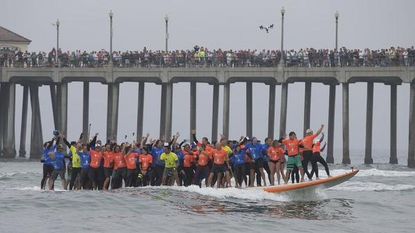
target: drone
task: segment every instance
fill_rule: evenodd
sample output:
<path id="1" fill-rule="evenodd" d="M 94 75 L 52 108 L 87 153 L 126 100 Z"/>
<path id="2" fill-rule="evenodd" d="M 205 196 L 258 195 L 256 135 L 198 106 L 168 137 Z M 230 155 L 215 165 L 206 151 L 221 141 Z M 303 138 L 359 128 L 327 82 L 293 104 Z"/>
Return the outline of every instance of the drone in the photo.
<path id="1" fill-rule="evenodd" d="M 274 24 L 269 25 L 268 27 L 261 25 L 259 27 L 260 30 L 265 30 L 267 34 L 268 33 L 270 32 L 268 31 L 274 27 Z"/>

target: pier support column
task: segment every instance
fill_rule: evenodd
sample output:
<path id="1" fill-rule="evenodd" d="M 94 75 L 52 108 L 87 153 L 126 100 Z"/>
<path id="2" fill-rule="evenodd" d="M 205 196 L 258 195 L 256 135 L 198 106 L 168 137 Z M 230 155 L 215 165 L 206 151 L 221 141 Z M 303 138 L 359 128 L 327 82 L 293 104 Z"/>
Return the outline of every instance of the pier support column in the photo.
<path id="1" fill-rule="evenodd" d="M 395 84 L 391 84 L 391 95 L 390 124 L 390 158 L 389 163 L 394 164 L 398 164 L 397 153 L 397 85 Z"/>
<path id="2" fill-rule="evenodd" d="M 213 84 L 213 92 L 212 111 L 212 141 L 217 141 L 218 139 L 218 124 L 219 106 L 219 84 Z"/>
<path id="3" fill-rule="evenodd" d="M 268 116 L 268 137 L 273 138 L 274 138 L 275 117 L 275 84 L 270 84 L 269 87 L 269 97 Z"/>
<path id="4" fill-rule="evenodd" d="M 61 84 L 57 84 L 57 100 L 58 104 L 57 105 L 58 121 L 58 125 L 57 130 L 61 133 L 66 135 L 67 133 L 67 119 L 68 99 L 68 84 L 66 83 L 59 83 Z"/>
<path id="5" fill-rule="evenodd" d="M 84 140 L 87 142 L 89 139 L 90 135 L 88 135 L 89 117 L 89 82 L 84 82 L 83 85 L 83 126 L 82 131 L 84 135 Z"/>
<path id="6" fill-rule="evenodd" d="M 108 85 L 107 114 L 107 140 L 117 140 L 118 117 L 119 92 L 119 83 L 110 83 Z"/>
<path id="7" fill-rule="evenodd" d="M 253 96 L 252 91 L 253 93 L 252 86 L 252 82 L 246 82 L 246 136 L 251 137 L 253 136 L 253 128 L 252 130 L 253 124 Z"/>
<path id="8" fill-rule="evenodd" d="M 343 156 L 342 163 L 345 164 L 349 164 L 351 163 L 350 159 L 349 144 L 349 84 L 347 83 L 343 83 L 343 89 L 342 93 L 343 101 L 342 111 L 343 131 Z"/>
<path id="9" fill-rule="evenodd" d="M 15 143 L 15 91 L 15 83 L 3 83 L 2 86 L 4 85 L 4 89 L 6 98 L 6 105 L 4 109 L 7 110 L 3 116 L 5 117 L 5 122 L 3 130 L 3 154 L 5 158 L 15 158 L 16 154 Z"/>
<path id="10" fill-rule="evenodd" d="M 26 154 L 26 141 L 27 123 L 27 119 L 28 103 L 28 99 L 29 89 L 27 85 L 24 85 L 23 87 L 23 91 L 22 110 L 22 116 L 21 127 L 20 140 L 19 157 L 24 158 Z"/>
<path id="11" fill-rule="evenodd" d="M 40 112 L 39 93 L 39 86 L 37 85 L 30 85 L 30 95 L 32 112 L 31 127 L 31 135 L 30 154 L 30 158 L 39 158 L 42 156 L 43 148 L 43 138 L 42 131 L 41 116 Z"/>
<path id="12" fill-rule="evenodd" d="M 5 85 L 0 83 L 0 155 L 3 156 L 3 142 L 4 136 L 3 138 L 5 122 L 7 114 L 6 109 L 7 101 L 5 89 Z"/>
<path id="13" fill-rule="evenodd" d="M 305 137 L 306 130 L 310 128 L 310 123 L 311 105 L 311 93 L 312 83 L 310 82 L 306 82 L 305 84 L 305 88 L 304 105 L 304 121 L 303 130 L 303 134 Z"/>
<path id="14" fill-rule="evenodd" d="M 197 96 L 196 91 L 197 91 L 196 86 L 196 82 L 190 82 L 190 135 L 189 139 L 192 140 L 192 135 L 191 131 L 194 130 L 196 130 L 196 117 L 197 119 L 196 112 L 196 100 Z"/>
<path id="15" fill-rule="evenodd" d="M 410 83 L 410 98 L 409 125 L 409 132 L 408 151 L 408 167 L 413 168 L 415 168 L 415 82 Z"/>
<path id="16" fill-rule="evenodd" d="M 367 164 L 373 164 L 372 151 L 372 144 L 373 114 L 373 103 L 374 87 L 374 83 L 372 82 L 368 82 L 367 85 L 367 93 L 366 124 L 366 135 L 365 152 L 365 156 L 364 163 Z"/>
<path id="17" fill-rule="evenodd" d="M 139 139 L 140 141 L 143 136 L 143 131 L 144 113 L 144 102 L 145 86 L 145 82 L 139 82 L 138 87 L 138 101 L 137 120 L 137 133 L 136 138 L 138 142 Z"/>
<path id="18" fill-rule="evenodd" d="M 165 132 L 165 136 L 167 140 L 170 140 L 172 135 L 172 119 L 173 101 L 173 83 L 169 83 L 167 84 L 166 93 L 166 115 L 165 120 L 166 118 Z"/>
<path id="19" fill-rule="evenodd" d="M 335 113 L 335 109 L 336 89 L 336 85 L 334 84 L 330 84 L 329 91 L 329 100 L 328 121 L 328 127 L 327 148 L 327 154 L 326 161 L 329 163 L 334 163 L 334 129 Z"/>
<path id="20" fill-rule="evenodd" d="M 166 117 L 166 99 L 167 85 L 168 84 L 164 83 L 162 84 L 161 85 L 161 100 L 160 119 L 160 139 L 165 139 L 165 135 Z"/>
<path id="21" fill-rule="evenodd" d="M 230 105 L 230 83 L 225 83 L 224 86 L 223 106 L 223 135 L 228 138 L 229 138 L 229 131 Z"/>
<path id="22" fill-rule="evenodd" d="M 283 137 L 286 133 L 286 126 L 287 112 L 288 94 L 288 83 L 283 83 L 281 86 L 281 101 L 280 120 L 280 135 L 278 136 Z"/>
<path id="23" fill-rule="evenodd" d="M 57 95 L 56 86 L 55 84 L 51 84 L 50 86 L 49 84 L 50 90 L 51 99 L 52 105 L 53 117 L 54 121 L 54 125 L 55 129 L 58 129 L 58 124 L 57 101 Z"/>

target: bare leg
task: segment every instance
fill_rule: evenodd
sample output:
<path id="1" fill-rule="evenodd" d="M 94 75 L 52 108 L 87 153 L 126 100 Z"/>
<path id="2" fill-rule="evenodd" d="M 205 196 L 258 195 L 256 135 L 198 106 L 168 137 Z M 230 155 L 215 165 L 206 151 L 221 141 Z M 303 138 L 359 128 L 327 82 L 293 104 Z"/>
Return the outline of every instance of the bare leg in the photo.
<path id="1" fill-rule="evenodd" d="M 280 181 L 281 177 L 280 174 L 281 172 L 280 167 L 281 169 L 281 164 L 279 160 L 276 165 L 277 182 L 279 186 L 280 185 Z"/>
<path id="2" fill-rule="evenodd" d="M 222 173 L 218 173 L 217 180 L 218 178 L 217 183 L 217 188 L 219 188 L 223 187 L 222 184 L 222 175 L 223 177 Z"/>
<path id="3" fill-rule="evenodd" d="M 207 183 L 207 187 L 211 187 L 212 180 L 214 175 L 213 173 L 210 173 L 208 179 Z"/>
<path id="4" fill-rule="evenodd" d="M 301 178 L 300 182 L 304 182 L 304 178 L 305 172 L 303 168 L 299 168 L 300 174 L 301 174 Z"/>
<path id="5" fill-rule="evenodd" d="M 275 169 L 276 171 L 275 164 L 272 162 L 268 162 L 268 164 L 270 171 L 270 185 L 273 186 L 275 185 Z"/>
<path id="6" fill-rule="evenodd" d="M 264 186 L 267 186 L 265 176 L 264 169 L 263 168 L 259 168 L 259 169 L 261 176 L 262 179 L 264 183 Z"/>

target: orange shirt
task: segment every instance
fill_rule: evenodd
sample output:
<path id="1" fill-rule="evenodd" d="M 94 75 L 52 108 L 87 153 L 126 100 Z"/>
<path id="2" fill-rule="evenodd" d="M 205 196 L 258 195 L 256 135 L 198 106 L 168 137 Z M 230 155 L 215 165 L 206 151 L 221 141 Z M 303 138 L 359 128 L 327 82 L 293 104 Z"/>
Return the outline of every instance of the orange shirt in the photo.
<path id="1" fill-rule="evenodd" d="M 222 165 L 228 160 L 228 156 L 227 152 L 223 149 L 217 150 L 218 149 L 214 149 L 213 152 L 212 157 L 213 155 L 214 164 L 218 165 Z"/>
<path id="2" fill-rule="evenodd" d="M 113 164 L 112 164 L 114 160 L 114 156 L 113 152 L 109 151 L 105 151 L 103 154 L 104 162 L 104 168 L 112 168 Z"/>
<path id="3" fill-rule="evenodd" d="M 198 157 L 198 165 L 201 166 L 206 166 L 208 163 L 210 159 L 210 156 L 208 152 L 204 151 L 200 153 Z"/>
<path id="4" fill-rule="evenodd" d="M 127 169 L 134 170 L 136 169 L 136 159 L 138 158 L 138 154 L 136 153 L 131 153 L 126 156 L 125 155 L 126 166 L 127 164 Z"/>
<path id="5" fill-rule="evenodd" d="M 184 151 L 183 150 L 184 156 L 183 167 L 187 168 L 192 167 L 192 166 L 195 161 L 195 155 L 193 154 L 188 153 L 190 152 Z"/>
<path id="6" fill-rule="evenodd" d="M 116 153 L 114 153 L 114 169 L 125 168 L 126 166 L 126 162 L 124 157 L 122 153 L 120 152 Z"/>
<path id="7" fill-rule="evenodd" d="M 304 139 L 300 142 L 301 143 L 299 144 L 304 146 L 304 151 L 312 151 L 313 144 L 313 140 L 319 135 L 315 134 L 313 135 L 307 136 L 303 138 Z"/>
<path id="8" fill-rule="evenodd" d="M 284 150 L 280 147 L 269 147 L 268 151 L 268 155 L 271 161 L 277 161 L 281 159 L 282 157 L 283 159 L 284 154 Z"/>
<path id="9" fill-rule="evenodd" d="M 96 150 L 91 150 L 90 153 L 91 158 L 90 167 L 95 168 L 99 168 L 101 163 L 102 157 L 103 157 L 101 152 L 95 151 Z"/>
<path id="10" fill-rule="evenodd" d="M 139 160 L 141 164 L 141 171 L 142 171 L 146 172 L 150 166 L 151 166 L 153 162 L 153 158 L 151 154 L 143 154 L 139 155 Z"/>
<path id="11" fill-rule="evenodd" d="M 320 141 L 316 143 L 313 145 L 313 153 L 320 153 L 321 152 L 320 145 L 321 147 L 320 142 Z"/>
<path id="12" fill-rule="evenodd" d="M 283 143 L 286 147 L 288 152 L 288 156 L 291 157 L 297 156 L 299 153 L 299 147 L 300 143 L 299 140 L 295 139 L 294 140 L 286 139 L 287 140 L 283 140 Z"/>

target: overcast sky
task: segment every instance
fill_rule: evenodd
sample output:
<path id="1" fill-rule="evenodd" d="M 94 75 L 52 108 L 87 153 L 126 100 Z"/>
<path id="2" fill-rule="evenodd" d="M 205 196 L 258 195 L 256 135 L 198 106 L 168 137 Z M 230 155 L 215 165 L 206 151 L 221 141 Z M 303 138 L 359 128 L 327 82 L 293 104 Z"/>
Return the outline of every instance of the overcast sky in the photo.
<path id="1" fill-rule="evenodd" d="M 239 49 L 271 49 L 280 47 L 280 10 L 283 5 L 286 9 L 285 26 L 285 48 L 333 48 L 335 31 L 334 14 L 337 9 L 340 13 L 339 24 L 339 45 L 351 48 L 387 48 L 391 46 L 408 47 L 414 45 L 415 29 L 411 15 L 415 6 L 415 1 L 407 0 L 392 1 L 388 0 L 318 0 L 288 0 L 284 1 L 272 0 L 252 1 L 230 0 L 212 0 L 208 1 L 194 0 L 145 1 L 131 0 L 118 1 L 100 0 L 41 0 L 37 1 L 23 0 L 0 0 L 0 25 L 18 33 L 32 40 L 29 50 L 34 51 L 48 51 L 56 45 L 56 31 L 52 24 L 59 18 L 61 25 L 60 47 L 64 50 L 89 50 L 109 49 L 109 20 L 108 13 L 111 9 L 114 13 L 114 50 L 139 50 L 145 47 L 155 50 L 164 48 L 164 16 L 168 13 L 170 20 L 170 49 L 187 49 L 197 45 L 210 48 Z M 374 109 L 374 161 L 380 162 L 378 154 L 389 155 L 390 87 L 382 84 L 375 84 Z M 350 86 L 350 121 L 351 149 L 358 150 L 364 149 L 366 84 L 358 83 Z M 137 83 L 123 83 L 120 90 L 119 129 L 118 137 L 134 132 L 136 128 Z M 188 137 L 189 127 L 189 83 L 174 84 L 173 131 L 179 131 L 184 137 Z M 238 137 L 245 133 L 245 83 L 237 83 L 231 85 L 231 114 L 230 137 Z M 409 100 L 409 85 L 398 86 L 398 143 L 400 162 L 405 164 L 408 136 Z M 90 118 L 93 132 L 98 131 L 102 136 L 106 136 L 106 86 L 95 82 L 91 87 Z M 199 135 L 211 136 L 212 88 L 206 84 L 197 84 L 197 127 Z M 145 96 L 144 131 L 156 136 L 159 131 L 160 87 L 153 84 L 147 84 Z M 69 87 L 68 136 L 72 138 L 77 137 L 82 127 L 82 83 L 71 83 Z M 254 134 L 263 139 L 267 134 L 268 89 L 263 84 L 254 84 Z M 303 118 L 304 83 L 290 85 L 287 129 L 302 132 Z M 328 87 L 321 84 L 313 84 L 311 124 L 314 129 L 322 123 L 327 124 L 328 98 Z M 49 88 L 43 85 L 40 90 L 43 131 L 44 138 L 50 138 L 53 129 Z M 336 102 L 335 149 L 342 149 L 341 129 L 341 89 L 338 85 Z M 22 88 L 18 85 L 16 104 L 16 144 L 18 149 L 21 120 L 21 104 Z M 275 133 L 279 132 L 280 86 L 276 88 L 276 124 Z M 276 28 L 267 34 L 257 28 L 261 25 L 275 24 Z M 222 128 L 222 87 L 220 88 L 219 133 Z M 341 154 L 335 154 L 336 161 L 341 161 Z M 30 113 L 28 124 L 30 128 Z"/>

